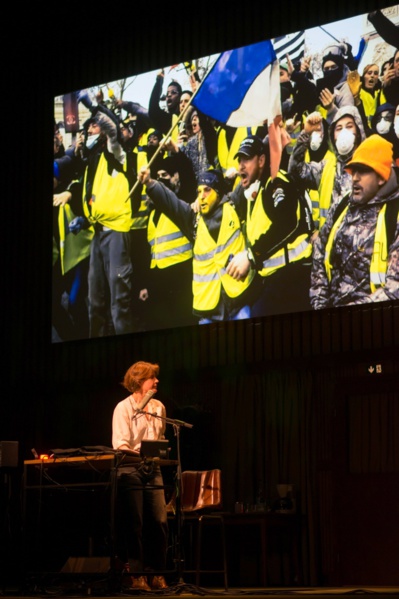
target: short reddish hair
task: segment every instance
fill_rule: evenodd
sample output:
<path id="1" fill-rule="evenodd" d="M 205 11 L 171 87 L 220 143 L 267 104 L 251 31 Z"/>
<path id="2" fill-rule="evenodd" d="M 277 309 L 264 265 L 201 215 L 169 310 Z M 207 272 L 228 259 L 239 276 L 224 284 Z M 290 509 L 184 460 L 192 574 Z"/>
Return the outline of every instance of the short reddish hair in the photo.
<path id="1" fill-rule="evenodd" d="M 133 364 L 126 372 L 122 383 L 125 388 L 132 393 L 139 390 L 144 382 L 149 379 L 158 377 L 160 368 L 158 364 L 153 364 L 148 362 L 140 361 Z"/>

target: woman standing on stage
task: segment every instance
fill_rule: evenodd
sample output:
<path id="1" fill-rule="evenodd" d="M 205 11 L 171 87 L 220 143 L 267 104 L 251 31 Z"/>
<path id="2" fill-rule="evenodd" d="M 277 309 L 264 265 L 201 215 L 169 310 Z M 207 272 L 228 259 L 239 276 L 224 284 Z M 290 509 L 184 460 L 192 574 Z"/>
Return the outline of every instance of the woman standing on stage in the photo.
<path id="1" fill-rule="evenodd" d="M 156 574 L 151 576 L 150 572 L 161 572 L 165 570 L 168 533 L 167 516 L 162 474 L 159 465 L 151 461 L 118 467 L 118 493 L 116 517 L 116 535 L 117 557 L 124 563 L 128 562 L 130 575 L 130 588 L 142 590 L 159 590 L 168 587 L 163 575 Z M 166 410 L 164 405 L 152 396 L 157 392 L 159 365 L 141 361 L 132 365 L 124 375 L 123 386 L 132 394 L 116 405 L 113 415 L 112 428 L 112 444 L 114 449 L 123 450 L 140 454 L 141 440 L 146 439 L 164 439 Z M 148 577 L 142 573 L 149 571 Z"/>

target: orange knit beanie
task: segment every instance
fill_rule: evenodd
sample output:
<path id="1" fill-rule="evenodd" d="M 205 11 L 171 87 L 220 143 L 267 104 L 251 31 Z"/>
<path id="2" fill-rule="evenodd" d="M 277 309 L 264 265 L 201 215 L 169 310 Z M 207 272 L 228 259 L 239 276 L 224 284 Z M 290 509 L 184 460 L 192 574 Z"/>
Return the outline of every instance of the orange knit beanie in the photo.
<path id="1" fill-rule="evenodd" d="M 354 165 L 359 164 L 364 165 L 372 169 L 376 172 L 386 181 L 388 180 L 393 164 L 393 145 L 378 134 L 374 134 L 364 140 L 355 151 L 351 160 L 344 168 L 350 172 L 351 172 Z"/>

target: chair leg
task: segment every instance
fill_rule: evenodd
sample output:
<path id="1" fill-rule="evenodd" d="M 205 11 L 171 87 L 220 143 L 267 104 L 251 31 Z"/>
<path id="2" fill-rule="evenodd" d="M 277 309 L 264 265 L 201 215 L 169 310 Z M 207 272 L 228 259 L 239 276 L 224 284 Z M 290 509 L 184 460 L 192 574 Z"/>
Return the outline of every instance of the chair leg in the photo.
<path id="1" fill-rule="evenodd" d="M 221 524 L 222 544 L 223 558 L 224 580 L 224 587 L 227 592 L 228 589 L 228 580 L 227 559 L 226 539 L 225 528 L 225 524 L 224 519 L 225 518 L 221 517 Z"/>
<path id="2" fill-rule="evenodd" d="M 197 538 L 196 557 L 196 585 L 199 586 L 200 584 L 201 561 L 202 545 L 202 518 L 200 518 L 198 522 Z"/>
<path id="3" fill-rule="evenodd" d="M 216 516 L 200 516 L 198 523 L 196 557 L 196 585 L 200 586 L 200 577 L 201 573 L 209 572 L 210 573 L 223 573 L 225 590 L 228 590 L 227 555 L 226 544 L 225 525 L 223 517 Z M 217 570 L 201 570 L 202 544 L 202 539 L 203 525 L 207 520 L 207 519 L 219 522 L 220 526 L 220 530 L 222 550 L 222 557 L 223 569 Z"/>

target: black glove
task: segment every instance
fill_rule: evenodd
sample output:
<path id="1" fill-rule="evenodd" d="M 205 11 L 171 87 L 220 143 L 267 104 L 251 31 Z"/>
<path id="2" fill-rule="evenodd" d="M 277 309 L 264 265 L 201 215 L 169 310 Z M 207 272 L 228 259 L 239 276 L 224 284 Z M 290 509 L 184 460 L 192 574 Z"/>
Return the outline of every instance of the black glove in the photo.
<path id="1" fill-rule="evenodd" d="M 87 229 L 90 225 L 86 218 L 82 216 L 78 216 L 71 220 L 68 227 L 70 232 L 76 235 L 83 229 Z"/>

